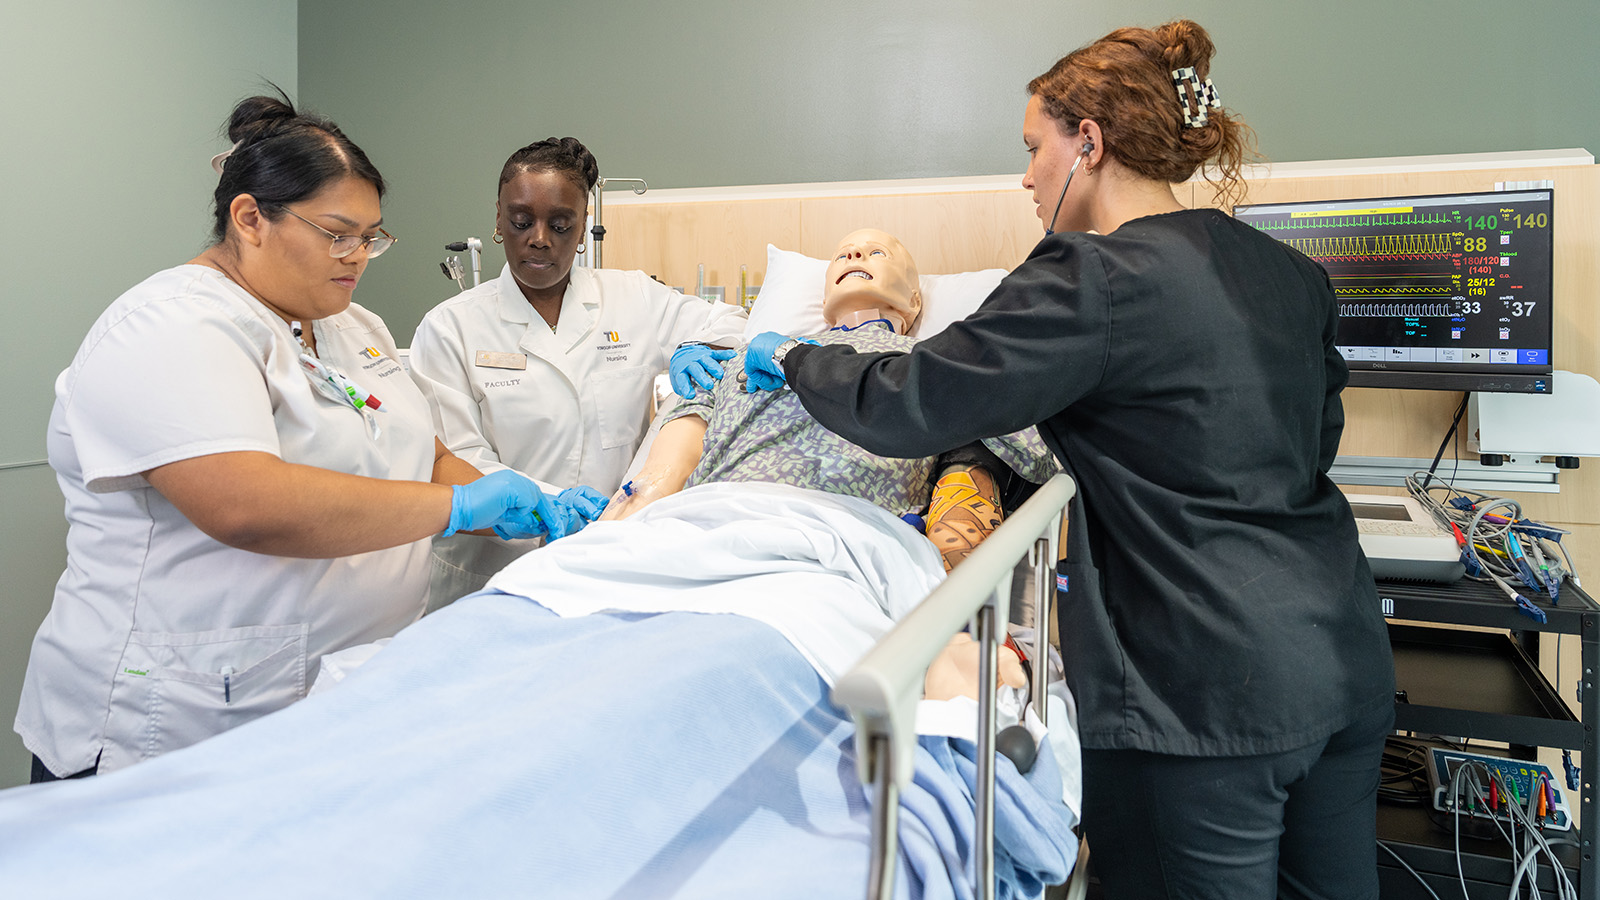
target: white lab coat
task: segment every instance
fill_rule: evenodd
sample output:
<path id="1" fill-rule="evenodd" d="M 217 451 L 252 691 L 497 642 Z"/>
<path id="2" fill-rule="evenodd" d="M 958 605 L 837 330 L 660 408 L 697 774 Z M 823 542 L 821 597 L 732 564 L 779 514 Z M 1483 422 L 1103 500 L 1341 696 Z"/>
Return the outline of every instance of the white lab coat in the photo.
<path id="1" fill-rule="evenodd" d="M 512 468 L 555 490 L 584 484 L 608 496 L 616 490 L 648 427 L 652 382 L 680 343 L 693 339 L 728 347 L 742 346 L 746 316 L 741 308 L 683 295 L 637 271 L 573 268 L 554 333 L 532 308 L 506 266 L 499 277 L 442 303 L 424 316 L 409 350 L 412 376 L 429 400 L 439 437 L 454 453 L 485 472 Z M 436 607 L 482 586 L 489 576 L 538 543 L 461 535 L 436 539 L 432 595 Z"/>
<path id="2" fill-rule="evenodd" d="M 323 654 L 392 635 L 421 615 L 425 605 L 429 541 L 337 559 L 293 559 L 237 550 L 206 536 L 147 483 L 142 473 L 166 463 L 223 452 L 261 450 L 287 461 L 370 477 L 428 481 L 436 447 L 426 401 L 396 361 L 395 343 L 380 318 L 358 306 L 312 324 L 319 357 L 379 399 L 381 412 L 361 411 L 316 392 L 299 362 L 300 349 L 287 324 L 218 271 L 187 264 L 158 273 L 124 294 L 101 316 L 58 381 L 47 441 L 49 459 L 66 500 L 68 565 L 57 586 L 52 607 L 34 640 L 15 725 L 24 742 L 54 773 L 69 774 L 95 765 L 104 773 L 191 744 L 303 698 Z M 368 418 L 382 430 L 373 438 Z"/>

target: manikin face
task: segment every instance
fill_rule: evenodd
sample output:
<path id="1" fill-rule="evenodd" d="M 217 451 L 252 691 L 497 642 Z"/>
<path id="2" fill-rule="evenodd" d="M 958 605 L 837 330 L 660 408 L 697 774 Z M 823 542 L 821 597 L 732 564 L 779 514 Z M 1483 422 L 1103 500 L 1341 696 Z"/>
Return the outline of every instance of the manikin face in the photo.
<path id="1" fill-rule="evenodd" d="M 1021 185 L 1032 192 L 1037 214 L 1046 230 L 1052 229 L 1051 217 L 1056 216 L 1053 231 L 1082 231 L 1088 228 L 1086 204 L 1082 202 L 1088 189 L 1083 186 L 1071 187 L 1063 199 L 1062 191 L 1074 163 L 1079 160 L 1084 144 L 1083 136 L 1076 132 L 1067 133 L 1059 121 L 1046 114 L 1037 95 L 1030 97 L 1026 107 L 1022 139 L 1029 155 L 1029 164 Z"/>
<path id="2" fill-rule="evenodd" d="M 828 268 L 822 310 L 825 321 L 831 326 L 847 324 L 846 316 L 874 309 L 893 324 L 897 333 L 905 334 L 920 315 L 922 303 L 917 272 L 912 256 L 897 239 L 887 233 L 873 229 L 863 229 L 847 235 L 840 243 Z"/>
<path id="3" fill-rule="evenodd" d="M 525 171 L 499 188 L 496 225 L 504 240 L 504 249 L 511 273 L 526 295 L 543 294 L 561 295 L 565 289 L 578 246 L 582 242 L 586 222 L 587 192 L 567 174 L 553 171 Z"/>

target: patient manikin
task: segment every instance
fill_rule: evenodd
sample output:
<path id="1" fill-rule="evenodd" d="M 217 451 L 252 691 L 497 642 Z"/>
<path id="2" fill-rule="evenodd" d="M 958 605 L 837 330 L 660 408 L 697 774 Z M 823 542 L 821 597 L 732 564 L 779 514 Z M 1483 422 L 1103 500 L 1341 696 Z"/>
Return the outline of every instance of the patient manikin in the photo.
<path id="1" fill-rule="evenodd" d="M 862 497 L 896 513 L 923 514 L 926 497 L 916 499 L 917 489 L 879 484 L 868 488 L 863 482 L 915 478 L 916 472 L 894 467 L 886 474 L 882 461 L 819 430 L 792 395 L 779 391 L 786 412 L 756 406 L 733 385 L 719 385 L 715 391 L 703 391 L 670 412 L 676 417 L 663 426 L 641 471 L 613 499 L 605 518 L 622 518 L 691 483 L 719 480 L 774 481 Z M 816 338 L 823 342 L 848 342 L 862 350 L 900 349 L 911 342 L 905 335 L 921 315 L 922 301 L 917 270 L 911 255 L 896 237 L 875 229 L 860 229 L 842 238 L 826 271 L 822 312 L 829 330 Z M 926 534 L 940 551 L 947 572 L 1000 523 L 1000 505 L 994 477 L 980 462 L 987 453 L 980 447 L 974 452 L 954 451 L 941 460 L 940 477 L 925 512 Z M 1038 462 L 1042 445 L 1030 431 L 1031 443 L 1020 451 L 1026 462 L 1010 466 L 1021 474 Z M 833 453 L 878 461 L 847 472 Z M 716 464 L 707 472 L 705 453 L 719 451 Z M 932 460 L 921 461 L 925 480 Z M 788 448 L 756 446 L 763 442 Z"/>
<path id="2" fill-rule="evenodd" d="M 1002 520 L 995 480 L 983 464 L 1007 466 L 1030 481 L 1041 482 L 1055 472 L 1054 459 L 1032 429 L 947 454 L 956 464 L 938 466 L 938 484 L 928 492 L 936 460 L 880 458 L 826 430 L 806 413 L 798 398 L 788 391 L 749 393 L 736 379 L 728 378 L 671 408 L 640 470 L 612 499 L 602 519 L 625 518 L 656 500 L 694 484 L 717 481 L 775 482 L 858 497 L 900 515 L 926 513 L 926 534 L 939 550 L 947 571 L 967 555 Z M 846 236 L 839 244 L 825 276 L 823 315 L 829 329 L 812 337 L 819 343 L 847 343 L 865 352 L 906 348 L 914 341 L 905 335 L 921 314 L 922 300 L 915 264 L 901 242 L 884 232 L 866 228 Z M 976 650 L 965 635 L 959 635 L 928 674 L 927 697 L 943 699 L 957 694 L 976 695 Z M 1003 681 L 1018 687 L 1022 678 L 1007 647 L 1001 673 Z M 742 361 L 735 360 L 729 370 L 742 373 Z"/>
<path id="3" fill-rule="evenodd" d="M 1007 465 L 1030 481 L 1041 482 L 1053 471 L 1053 461 L 1033 430 L 951 452 L 940 459 L 939 478 L 931 498 L 922 493 L 933 469 L 933 460 L 912 461 L 908 467 L 893 465 L 819 428 L 789 391 L 774 392 L 774 405 L 763 407 L 737 385 L 719 384 L 672 409 L 638 475 L 615 496 L 605 518 L 622 518 L 687 485 L 708 481 L 773 481 L 861 497 L 898 514 L 912 513 L 927 520 L 926 534 L 940 551 L 947 572 L 998 525 L 1001 517 L 997 486 L 989 467 Z M 829 330 L 814 337 L 818 342 L 846 342 L 863 351 L 904 349 L 913 342 L 905 335 L 921 315 L 922 299 L 915 261 L 898 239 L 878 229 L 861 229 L 843 237 L 826 271 L 822 312 Z"/>

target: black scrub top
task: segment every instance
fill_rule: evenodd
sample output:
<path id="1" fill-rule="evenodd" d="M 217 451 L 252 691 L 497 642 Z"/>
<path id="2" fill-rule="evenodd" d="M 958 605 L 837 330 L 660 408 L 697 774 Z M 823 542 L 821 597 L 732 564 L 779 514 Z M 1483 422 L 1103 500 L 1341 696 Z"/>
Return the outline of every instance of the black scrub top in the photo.
<path id="1" fill-rule="evenodd" d="M 1349 505 L 1328 477 L 1344 422 L 1339 396 L 1349 374 L 1333 342 L 1338 308 L 1325 272 L 1307 257 L 1219 211 L 1204 208 L 1135 219 L 1106 236 L 1073 233 L 1047 236 L 972 316 L 904 353 L 856 353 L 842 346 L 798 347 L 783 362 L 788 383 L 824 425 L 880 456 L 921 456 L 1034 424 L 1080 488 L 1073 506 L 1058 614 L 1068 682 L 1077 699 L 1083 746 L 1205 756 L 1268 754 L 1310 744 L 1393 700 L 1393 669 L 1386 628 Z"/>

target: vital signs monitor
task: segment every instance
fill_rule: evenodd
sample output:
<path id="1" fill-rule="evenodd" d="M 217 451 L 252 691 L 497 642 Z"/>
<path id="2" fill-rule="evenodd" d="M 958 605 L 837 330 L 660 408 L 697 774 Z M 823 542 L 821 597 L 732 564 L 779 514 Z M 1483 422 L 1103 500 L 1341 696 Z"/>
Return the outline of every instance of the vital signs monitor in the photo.
<path id="1" fill-rule="evenodd" d="M 1349 367 L 1351 386 L 1506 392 L 1550 393 L 1552 382 L 1552 190 L 1536 190 L 1239 205 L 1234 216 L 1298 250 L 1325 267 L 1340 306 L 1336 342 Z"/>

